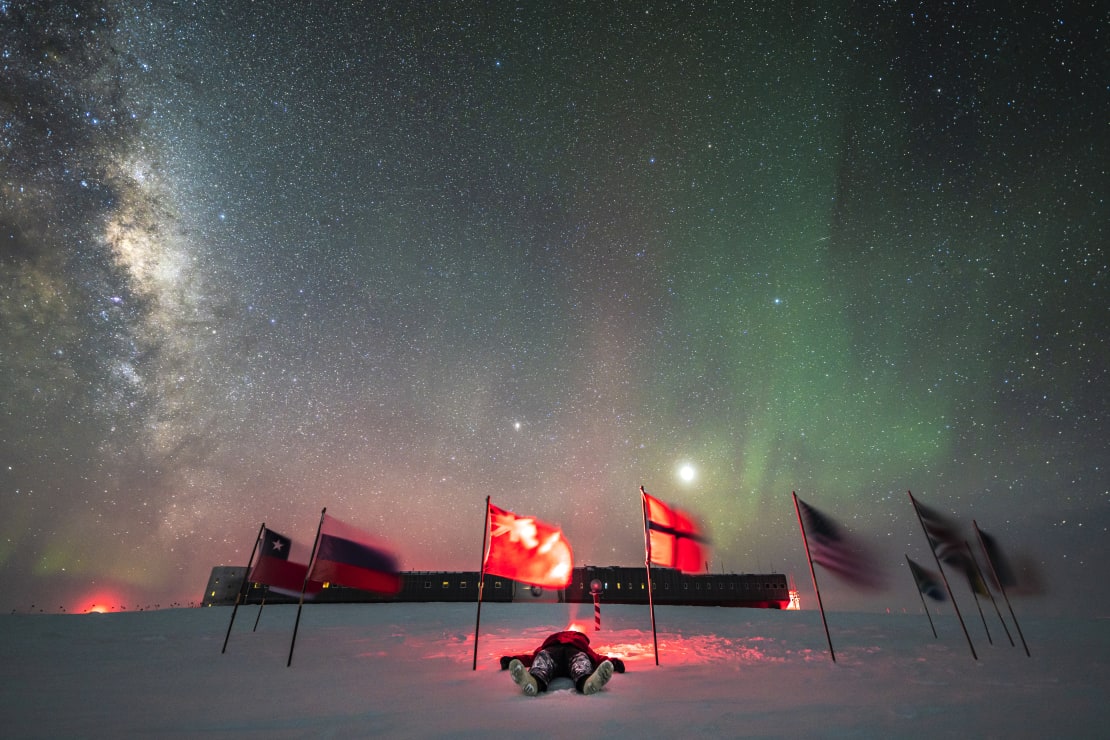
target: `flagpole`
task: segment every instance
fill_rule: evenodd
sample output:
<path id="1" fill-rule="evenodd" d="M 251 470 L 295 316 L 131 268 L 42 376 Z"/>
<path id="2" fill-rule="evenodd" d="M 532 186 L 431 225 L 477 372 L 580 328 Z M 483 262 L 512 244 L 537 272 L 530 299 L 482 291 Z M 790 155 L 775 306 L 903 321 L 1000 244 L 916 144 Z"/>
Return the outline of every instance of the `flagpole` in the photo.
<path id="1" fill-rule="evenodd" d="M 824 628 L 829 648 L 832 661 L 836 662 L 835 652 L 833 648 L 821 597 L 811 555 L 804 523 L 800 513 L 800 509 L 796 492 L 792 492 L 793 499 L 803 539 L 803 542 L 812 578 Z"/>
<path id="2" fill-rule="evenodd" d="M 490 496 L 487 495 L 486 501 L 483 532 L 482 555 L 480 569 L 480 576 L 478 584 L 478 595 L 473 657 L 472 670 L 476 671 L 477 661 L 481 607 L 483 598 L 486 557 L 487 540 L 490 530 Z"/>
<path id="3" fill-rule="evenodd" d="M 917 503 L 912 494 L 909 490 L 908 494 L 915 513 L 930 545 L 930 550 L 934 557 L 935 562 L 946 589 L 952 602 L 954 610 L 960 623 L 974 660 L 979 660 L 975 650 L 961 613 L 945 573 L 936 552 L 936 548 L 926 526 L 918 508 Z"/>
<path id="4" fill-rule="evenodd" d="M 231 615 L 221 654 L 225 653 L 232 628 L 240 602 L 244 599 L 249 583 L 249 579 L 255 556 L 258 550 L 259 544 L 265 529 L 264 521 L 261 525 L 250 555 L 247 566 Z"/>
<path id="5" fill-rule="evenodd" d="M 972 576 L 979 577 L 981 582 L 981 574 L 975 561 L 969 544 L 966 539 L 964 542 L 966 552 L 971 559 L 971 563 L 975 570 L 974 574 L 969 572 L 969 582 L 975 603 L 979 612 L 989 644 L 993 646 L 993 640 L 990 633 L 986 618 L 979 600 L 977 586 L 978 584 L 971 581 Z M 984 587 L 987 585 L 983 583 Z"/>
<path id="6" fill-rule="evenodd" d="M 646 492 L 641 484 L 640 486 L 643 518 L 644 518 L 645 550 L 646 555 L 645 560 L 649 606 L 652 630 L 655 665 L 659 665 L 656 624 L 654 608 L 651 566 L 651 540 L 648 519 L 648 515 L 646 499 Z"/>
<path id="7" fill-rule="evenodd" d="M 913 570 L 913 566 L 907 554 L 903 553 L 911 572 L 911 577 L 914 578 L 916 590 L 918 591 L 923 607 L 929 621 L 935 640 L 938 636 L 930 613 L 924 598 L 924 594 L 921 588 L 921 584 L 917 582 L 917 578 Z"/>
<path id="8" fill-rule="evenodd" d="M 982 583 L 986 594 L 990 599 L 1002 626 L 1011 646 L 1015 646 L 1015 643 L 1009 630 L 1001 614 L 1001 612 L 993 593 L 985 580 L 983 572 L 976 559 L 973 551 L 969 543 L 965 541 L 966 546 L 972 563 L 974 564 L 979 582 Z"/>
<path id="9" fill-rule="evenodd" d="M 1005 600 L 1026 653 L 1028 657 L 1032 657 L 1019 624 L 1018 623 L 1004 586 L 987 549 L 981 531 L 978 527 L 977 522 L 973 519 L 973 526 L 976 532 L 979 543 L 995 581 L 999 585 L 999 589 Z"/>
<path id="10" fill-rule="evenodd" d="M 265 605 L 269 590 L 269 586 L 267 584 L 264 588 L 262 599 L 259 605 L 259 609 L 256 615 L 256 619 L 252 631 L 256 631 L 260 620 L 261 613 Z"/>
<path id="11" fill-rule="evenodd" d="M 287 667 L 291 666 L 295 642 L 297 636 L 301 614 L 303 607 L 305 594 L 311 573 L 319 542 L 323 523 L 326 512 L 326 506 L 322 509 L 320 519 L 307 566 L 300 596 L 296 618 L 290 646 L 289 656 L 287 662 Z"/>

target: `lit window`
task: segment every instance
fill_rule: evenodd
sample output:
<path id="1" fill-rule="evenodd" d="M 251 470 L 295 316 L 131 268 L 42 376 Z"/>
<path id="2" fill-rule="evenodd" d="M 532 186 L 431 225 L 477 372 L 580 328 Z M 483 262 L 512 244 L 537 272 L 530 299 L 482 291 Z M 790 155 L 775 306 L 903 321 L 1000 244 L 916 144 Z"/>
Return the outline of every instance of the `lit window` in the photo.
<path id="1" fill-rule="evenodd" d="M 445 589 L 449 588 L 449 581 L 445 580 L 442 583 L 442 588 Z"/>

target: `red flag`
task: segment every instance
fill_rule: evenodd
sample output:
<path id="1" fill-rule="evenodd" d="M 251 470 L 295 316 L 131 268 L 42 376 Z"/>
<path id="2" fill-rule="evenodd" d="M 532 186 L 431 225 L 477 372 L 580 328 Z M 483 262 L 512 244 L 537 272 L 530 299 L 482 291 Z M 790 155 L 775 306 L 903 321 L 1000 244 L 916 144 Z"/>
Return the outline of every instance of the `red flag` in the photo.
<path id="1" fill-rule="evenodd" d="M 646 523 L 648 532 L 647 551 L 649 562 L 665 567 L 675 568 L 683 572 L 696 573 L 702 570 L 705 562 L 703 544 L 708 544 L 691 516 L 662 502 L 648 494 L 641 487 L 645 508 Z"/>
<path id="2" fill-rule="evenodd" d="M 570 546 L 559 528 L 530 517 L 523 517 L 489 504 L 488 509 L 489 529 L 489 542 L 484 565 L 485 572 L 526 583 L 549 588 L 565 588 L 572 580 L 573 558 Z"/>
<path id="3" fill-rule="evenodd" d="M 276 591 L 289 594 L 300 594 L 305 585 L 305 578 L 307 574 L 307 565 L 289 560 L 289 554 L 292 547 L 291 539 L 267 528 L 263 528 L 263 542 L 261 546 L 258 559 L 252 569 L 249 578 L 250 582 L 267 585 Z M 315 595 L 320 589 L 321 584 L 310 582 L 305 594 Z"/>
<path id="4" fill-rule="evenodd" d="M 328 582 L 377 593 L 395 594 L 401 590 L 401 579 L 396 560 L 393 554 L 377 545 L 369 534 L 325 514 L 322 521 L 316 556 L 311 569 L 311 579 L 323 582 Z"/>

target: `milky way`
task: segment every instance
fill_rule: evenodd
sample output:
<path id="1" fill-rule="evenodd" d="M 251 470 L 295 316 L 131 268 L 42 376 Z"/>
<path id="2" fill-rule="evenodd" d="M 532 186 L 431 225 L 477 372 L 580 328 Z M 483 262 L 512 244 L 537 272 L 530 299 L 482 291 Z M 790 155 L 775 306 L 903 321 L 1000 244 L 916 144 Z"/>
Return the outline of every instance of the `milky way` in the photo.
<path id="1" fill-rule="evenodd" d="M 1044 583 L 1073 595 L 1102 576 L 1110 515 L 1107 463 L 1108 271 L 1106 19 L 1072 10 L 971 9 L 895 3 L 757 9 L 641 3 L 529 8 L 497 3 L 267 8 L 248 3 L 0 3 L 0 313 L 0 571 L 7 610 L 82 610 L 97 598 L 129 608 L 196 602 L 212 565 L 245 563 L 262 520 L 308 549 L 321 509 L 387 539 L 406 568 L 477 569 L 484 500 L 562 525 L 580 564 L 643 563 L 639 485 L 700 515 L 713 539 L 713 570 L 808 573 L 789 492 L 794 491 L 874 544 L 898 586 L 866 603 L 845 592 L 840 604 L 901 608 L 917 600 L 902 560 L 927 548 L 905 493 L 988 528 Z"/>

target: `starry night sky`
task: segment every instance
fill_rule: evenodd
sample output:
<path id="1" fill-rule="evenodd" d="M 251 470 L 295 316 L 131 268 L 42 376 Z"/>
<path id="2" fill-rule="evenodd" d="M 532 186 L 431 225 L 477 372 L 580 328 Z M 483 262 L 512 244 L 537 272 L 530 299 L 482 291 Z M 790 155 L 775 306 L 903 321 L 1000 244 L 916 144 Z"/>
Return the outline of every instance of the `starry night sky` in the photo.
<path id="1" fill-rule="evenodd" d="M 79 611 L 105 601 L 132 609 L 199 601 L 212 565 L 246 563 L 260 522 L 294 538 L 306 559 L 321 509 L 384 538 L 406 569 L 477 569 L 484 501 L 563 526 L 579 564 L 643 564 L 639 486 L 700 516 L 713 540 L 713 570 L 790 573 L 814 606 L 791 490 L 873 544 L 891 578 L 888 592 L 864 597 L 831 585 L 825 608 L 921 608 L 902 556 L 931 557 L 906 493 L 993 533 L 1058 608 L 1110 609 L 1104 589 L 1110 518 L 1108 459 L 1110 100 L 1107 18 L 1085 3 L 1038 3 L 1036 10 L 958 3 L 472 3 L 0 2 L 0 610 Z"/>

